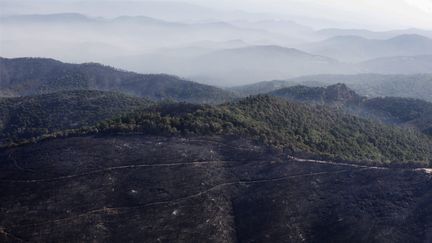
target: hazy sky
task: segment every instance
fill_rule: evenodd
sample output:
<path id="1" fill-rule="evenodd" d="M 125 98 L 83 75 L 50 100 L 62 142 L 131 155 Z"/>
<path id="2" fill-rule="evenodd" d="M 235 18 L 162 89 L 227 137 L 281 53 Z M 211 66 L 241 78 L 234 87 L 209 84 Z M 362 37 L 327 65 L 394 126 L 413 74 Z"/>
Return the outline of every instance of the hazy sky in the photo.
<path id="1" fill-rule="evenodd" d="M 357 28 L 387 29 L 394 28 L 408 28 L 412 27 L 428 29 L 432 29 L 432 0 L 168 0 L 171 1 L 192 3 L 198 5 L 227 10 L 241 10 L 251 12 L 258 12 L 275 13 L 280 14 L 274 16 L 289 15 L 294 15 L 312 18 L 319 18 L 337 21 L 342 25 L 346 28 L 350 27 Z M 143 2 L 148 0 L 127 0 L 123 1 L 117 0 L 0 0 L 3 8 L 8 1 L 9 6 L 14 5 L 17 10 L 28 2 L 34 4 L 30 9 L 40 10 L 52 8 L 52 5 L 58 5 L 63 2 L 72 3 L 78 5 L 82 2 L 119 2 L 126 4 L 131 1 Z M 153 0 L 153 2 L 163 2 L 166 0 Z M 103 14 L 99 12 L 93 15 Z"/>
<path id="2" fill-rule="evenodd" d="M 432 0 L 188 0 L 192 3 L 229 9 L 240 9 L 257 12 L 270 12 L 290 14 L 298 14 L 310 17 L 316 17 L 332 19 L 340 21 L 358 22 L 370 26 L 395 28 L 400 27 L 415 27 L 432 29 Z"/>
<path id="3" fill-rule="evenodd" d="M 432 37 L 432 4 L 432 0 L 155 0 L 151 1 L 143 0 L 0 0 L 0 14 L 4 16 L 26 14 L 60 14 L 55 16 L 33 16 L 5 18 L 0 24 L 0 56 L 11 57 L 29 56 L 53 58 L 68 62 L 98 62 L 141 73 L 169 73 L 211 84 L 228 85 L 286 78 L 306 74 L 354 72 L 364 71 L 363 64 L 352 63 L 383 57 L 398 56 L 431 55 L 432 49 L 418 44 L 424 40 L 416 36 L 401 38 L 401 46 L 384 48 L 381 41 L 364 42 L 366 47 L 358 48 L 357 39 L 343 38 L 321 45 L 317 42 L 333 36 L 331 31 L 318 32 L 313 30 L 329 28 L 384 30 L 400 29 L 390 33 L 355 32 L 366 38 L 389 39 L 401 34 L 415 34 Z M 226 49 L 250 47 L 237 58 L 235 50 L 233 55 Z M 78 13 L 93 17 L 101 17 L 98 22 L 95 18 L 85 20 L 82 16 L 63 13 Z M 399 65 L 419 67 L 415 72 L 426 72 L 420 68 L 428 66 L 419 61 L 418 65 Z M 120 16 L 144 16 L 160 20 L 150 20 L 146 18 L 117 18 Z M 400 72 L 399 68 L 392 67 L 381 72 Z M 427 29 L 431 31 L 413 30 L 399 30 L 407 28 Z M 333 48 L 332 43 L 342 40 L 341 44 Z M 308 53 L 303 53 L 284 48 L 295 48 Z M 336 31 L 338 36 L 349 33 Z M 315 55 L 329 56 L 321 59 Z M 297 22 L 279 21 L 273 20 L 289 20 Z M 293 55 L 300 58 L 294 60 Z"/>

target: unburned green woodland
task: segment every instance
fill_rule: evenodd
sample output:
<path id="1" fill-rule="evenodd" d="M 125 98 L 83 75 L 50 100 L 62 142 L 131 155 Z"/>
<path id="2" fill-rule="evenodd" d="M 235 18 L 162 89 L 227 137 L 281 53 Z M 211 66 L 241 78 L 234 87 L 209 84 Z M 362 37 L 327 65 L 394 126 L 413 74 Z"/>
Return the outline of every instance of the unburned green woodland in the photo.
<path id="1" fill-rule="evenodd" d="M 3 146 L 13 146 L 55 137 L 87 135 L 102 135 L 116 133 L 136 133 L 161 136 L 196 136 L 231 135 L 247 137 L 266 144 L 292 153 L 314 155 L 324 158 L 342 160 L 382 163 L 397 162 L 419 162 L 427 165 L 432 159 L 432 145 L 431 138 L 413 129 L 406 129 L 382 124 L 350 115 L 338 110 L 323 106 L 312 106 L 287 101 L 274 97 L 263 95 L 250 97 L 220 105 L 205 105 L 169 102 L 153 103 L 146 100 L 110 93 L 87 91 L 74 91 L 27 98 L 33 101 L 23 102 L 18 106 L 10 105 L 11 99 L 5 99 L 0 102 L 3 112 L 1 132 Z M 16 101 L 22 98 L 12 98 Z"/>

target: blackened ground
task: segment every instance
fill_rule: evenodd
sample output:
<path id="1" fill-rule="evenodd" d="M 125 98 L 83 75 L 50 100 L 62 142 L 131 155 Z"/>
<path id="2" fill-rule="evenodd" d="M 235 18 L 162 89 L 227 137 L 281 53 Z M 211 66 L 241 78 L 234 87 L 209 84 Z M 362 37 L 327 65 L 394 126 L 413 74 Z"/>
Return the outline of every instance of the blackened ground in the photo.
<path id="1" fill-rule="evenodd" d="M 432 242 L 432 186 L 431 175 L 422 171 L 373 168 L 298 160 L 241 138 L 218 137 L 170 138 L 127 135 L 123 136 L 86 137 L 49 140 L 39 143 L 0 151 L 0 242 L 7 242 Z"/>

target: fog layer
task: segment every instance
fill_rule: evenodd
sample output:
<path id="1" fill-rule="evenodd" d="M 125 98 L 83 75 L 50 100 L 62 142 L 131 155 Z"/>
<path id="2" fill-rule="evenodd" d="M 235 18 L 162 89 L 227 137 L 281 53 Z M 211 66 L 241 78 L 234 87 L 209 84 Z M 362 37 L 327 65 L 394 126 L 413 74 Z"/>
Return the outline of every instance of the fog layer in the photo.
<path id="1" fill-rule="evenodd" d="M 243 9 L 259 11 L 259 6 L 265 6 L 262 11 L 271 10 L 276 6 L 284 6 L 274 13 L 250 13 L 238 7 L 240 2 L 235 1 L 231 8 L 223 1 L 218 4 L 209 0 L 203 6 L 181 2 L 117 2 L 89 1 L 78 3 L 74 1 L 41 2 L 31 1 L 1 1 L 2 9 L 0 21 L 0 57 L 21 57 L 26 56 L 55 58 L 66 62 L 99 62 L 121 68 L 143 73 L 170 73 L 201 82 L 221 86 L 232 86 L 265 80 L 284 79 L 296 76 L 315 74 L 350 74 L 370 72 L 383 73 L 429 73 L 432 68 L 432 31 L 413 28 L 396 30 L 374 31 L 363 29 L 319 28 L 323 26 L 341 26 L 337 19 L 299 14 L 307 8 L 296 11 L 286 10 L 291 6 L 300 6 L 299 3 L 271 1 L 265 5 L 260 1 L 255 1 Z M 323 9 L 328 8 L 319 4 L 313 5 L 313 0 L 304 3 Z M 422 25 L 419 18 L 423 18 L 425 12 L 416 17 L 418 26 Z M 334 3 L 333 10 L 339 9 L 342 5 Z M 414 10 L 408 7 L 406 14 L 412 14 Z M 381 22 L 386 25 L 390 18 Z M 358 25 L 352 22 L 353 27 Z"/>

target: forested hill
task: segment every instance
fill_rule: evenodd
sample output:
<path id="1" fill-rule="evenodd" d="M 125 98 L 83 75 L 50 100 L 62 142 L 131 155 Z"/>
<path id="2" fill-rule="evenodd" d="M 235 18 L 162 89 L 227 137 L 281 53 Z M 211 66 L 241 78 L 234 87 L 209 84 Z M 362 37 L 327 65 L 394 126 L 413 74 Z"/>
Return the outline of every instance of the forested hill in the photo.
<path id="1" fill-rule="evenodd" d="M 269 95 L 284 98 L 290 100 L 298 101 L 317 104 L 324 105 L 337 105 L 358 104 L 362 102 L 365 98 L 359 95 L 349 88 L 344 84 L 339 83 L 339 84 L 332 85 L 327 87 L 309 87 L 300 85 L 291 87 L 283 88 L 269 93 Z"/>
<path id="2" fill-rule="evenodd" d="M 279 80 L 263 82 L 229 88 L 234 92 L 242 96 L 253 95 L 267 93 L 280 89 L 293 86 L 300 85 L 311 87 L 323 87 L 339 83 L 343 83 L 360 95 L 371 98 L 378 97 L 397 97 L 421 99 L 432 102 L 432 74 L 421 74 L 403 75 L 397 74 L 393 75 L 375 74 L 364 73 L 353 75 L 315 75 L 298 77 L 287 80 Z"/>
<path id="3" fill-rule="evenodd" d="M 432 75 L 427 73 L 422 74 L 416 74 L 406 75 L 396 74 L 392 75 L 376 74 L 337 75 L 321 75 L 307 76 L 291 79 L 290 82 L 294 82 L 300 84 L 311 84 L 314 86 L 319 83 L 324 86 L 339 83 L 344 83 L 358 93 L 358 94 L 372 98 L 375 97 L 397 97 L 421 99 L 432 102 Z"/>
<path id="4" fill-rule="evenodd" d="M 132 97 L 117 93 L 97 91 L 64 91 L 56 93 L 25 97 L 9 98 L 0 98 L 0 144 L 9 143 L 13 141 L 22 141 L 54 132 L 94 125 L 98 122 L 116 117 L 129 112 L 146 107 L 153 102 L 142 98 Z"/>
<path id="5" fill-rule="evenodd" d="M 359 95 L 349 88 L 344 84 L 338 84 L 325 87 L 318 87 L 296 86 L 280 89 L 269 93 L 269 95 L 283 98 L 288 100 L 293 101 L 330 106 L 340 108 L 351 114 L 373 119 L 390 124 L 394 124 L 405 127 L 416 128 L 428 134 L 432 134 L 432 103 L 417 99 L 393 97 L 368 98 Z"/>
<path id="6" fill-rule="evenodd" d="M 257 96 L 219 105 L 205 105 L 169 102 L 155 103 L 142 99 L 109 92 L 93 91 L 66 91 L 58 93 L 16 98 L 0 98 L 0 139 L 3 146 L 7 146 L 37 141 L 44 138 L 53 138 L 59 136 L 123 133 L 140 133 L 161 136 L 201 136 L 230 135 L 246 137 L 296 154 L 316 156 L 329 159 L 340 159 L 353 161 L 396 162 L 419 162 L 427 164 L 432 160 L 432 143 L 430 138 L 412 129 L 402 129 L 377 123 L 354 116 L 323 106 L 313 106 L 292 102 L 269 96 Z"/>
<path id="7" fill-rule="evenodd" d="M 220 103 L 225 102 L 233 98 L 233 94 L 218 88 L 189 81 L 173 76 L 162 74 L 140 74 L 124 71 L 94 63 L 80 64 L 69 64 L 60 62 L 52 59 L 34 58 L 20 58 L 12 59 L 0 58 L 0 95 L 5 96 L 21 96 L 50 93 L 59 91 L 72 90 L 87 90 L 116 91 L 131 95 L 149 98 L 155 100 L 162 100 L 167 99 L 197 103 Z"/>
<path id="8" fill-rule="evenodd" d="M 415 127 L 427 134 L 432 136 L 432 103 L 417 99 L 402 98 L 396 97 L 385 97 L 381 98 L 376 98 L 367 100 L 363 102 L 361 112 L 366 115 L 369 115 L 373 118 L 378 118 L 383 122 L 401 125 L 408 127 Z"/>
<path id="9" fill-rule="evenodd" d="M 413 161 L 428 163 L 432 160 L 432 144 L 430 138 L 413 130 L 406 130 L 383 125 L 320 106 L 315 107 L 296 103 L 292 103 L 276 98 L 268 96 L 259 96 L 246 98 L 237 102 L 216 106 L 191 105 L 187 104 L 167 104 L 154 106 L 124 117 L 99 124 L 95 129 L 99 132 L 138 132 L 154 135 L 231 135 L 248 137 L 296 153 L 305 153 L 319 155 L 327 158 L 357 161 L 375 161 L 388 162 L 393 161 L 404 162 Z"/>

